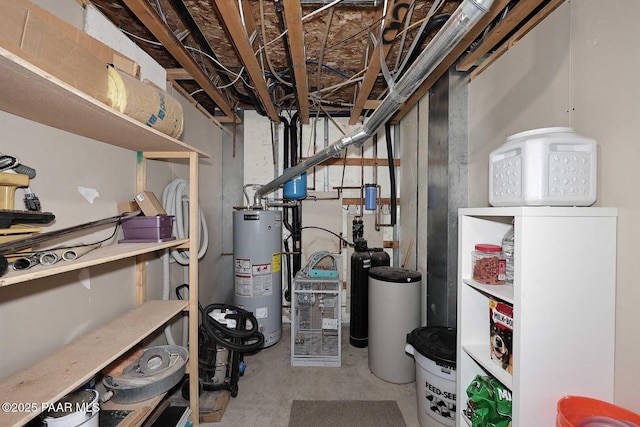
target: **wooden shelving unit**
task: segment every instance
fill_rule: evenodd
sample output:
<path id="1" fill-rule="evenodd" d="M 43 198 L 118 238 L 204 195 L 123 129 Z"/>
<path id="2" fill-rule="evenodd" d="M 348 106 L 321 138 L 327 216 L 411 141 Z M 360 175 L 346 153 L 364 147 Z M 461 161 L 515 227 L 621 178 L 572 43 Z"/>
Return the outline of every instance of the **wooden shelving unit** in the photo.
<path id="1" fill-rule="evenodd" d="M 3 380 L 0 386 L 0 399 L 4 402 L 33 402 L 39 404 L 45 402 L 54 402 L 85 383 L 99 371 L 106 367 L 124 353 L 186 308 L 187 301 L 149 301 L 128 311 L 102 327 L 90 332 L 57 350 L 27 369 L 19 371 Z M 39 414 L 32 412 L 4 412 L 0 415 L 1 425 L 22 425 Z"/>
<path id="2" fill-rule="evenodd" d="M 0 278 L 0 287 L 12 285 L 63 273 L 136 256 L 168 248 L 176 247 L 188 242 L 188 239 L 183 239 L 159 243 L 130 243 L 114 244 L 99 248 L 73 261 L 59 262 L 50 267 L 37 265 L 27 270 L 10 271 L 5 275 Z"/>
<path id="3" fill-rule="evenodd" d="M 137 270 L 131 285 L 136 286 L 138 306 L 99 328 L 60 348 L 40 361 L 3 379 L 0 385 L 0 397 L 2 401 L 47 403 L 54 402 L 83 384 L 97 373 L 184 310 L 189 310 L 189 359 L 198 361 L 197 341 L 198 337 L 198 263 L 196 258 L 189 265 L 189 301 L 146 301 L 146 280 L 144 254 L 167 248 L 179 246 L 198 253 L 197 239 L 187 239 L 154 244 L 116 244 L 95 250 L 77 260 L 48 267 L 38 266 L 28 270 L 9 273 L 0 279 L 0 286 L 24 284 L 32 280 L 127 258 L 137 258 Z M 138 190 L 144 183 L 147 159 L 186 159 L 189 165 L 190 219 L 189 236 L 197 236 L 198 201 L 198 158 L 208 156 L 204 152 L 137 122 L 105 105 L 17 56 L 0 46 L 0 110 L 69 132 L 142 154 L 142 161 L 138 162 Z M 190 391 L 193 426 L 198 426 L 198 363 L 189 363 Z M 18 413 L 0 412 L 0 426 L 20 426 L 39 415 L 39 411 Z M 160 399 L 152 399 L 145 408 L 147 416 Z"/>

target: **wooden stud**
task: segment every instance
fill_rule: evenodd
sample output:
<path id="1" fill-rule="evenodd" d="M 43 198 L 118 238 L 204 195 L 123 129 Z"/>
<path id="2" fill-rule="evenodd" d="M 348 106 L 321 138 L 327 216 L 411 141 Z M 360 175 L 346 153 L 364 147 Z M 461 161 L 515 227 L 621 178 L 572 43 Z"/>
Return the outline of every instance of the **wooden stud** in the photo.
<path id="1" fill-rule="evenodd" d="M 183 68 L 172 68 L 170 69 L 166 69 L 166 76 L 167 80 L 171 81 L 178 80 L 194 80 L 190 73 Z"/>
<path id="2" fill-rule="evenodd" d="M 289 0 L 283 1 L 286 24 L 288 32 L 288 39 L 295 80 L 294 85 L 297 91 L 300 116 L 302 124 L 309 124 L 308 82 L 302 25 L 302 12 L 299 0 Z"/>
<path id="3" fill-rule="evenodd" d="M 347 198 L 343 197 L 342 200 L 342 205 L 361 205 L 362 203 L 362 199 L 358 197 L 356 198 Z M 383 205 L 390 205 L 392 199 L 388 198 L 379 198 L 378 200 L 378 204 Z M 400 203 L 400 198 L 396 198 L 396 203 L 399 207 Z"/>
<path id="4" fill-rule="evenodd" d="M 189 206 L 189 251 L 191 256 L 195 261 L 190 263 L 188 268 L 189 284 L 189 303 L 188 307 L 189 315 L 188 329 L 189 341 L 189 359 L 191 362 L 188 368 L 191 381 L 189 381 L 190 401 L 190 405 L 193 415 L 192 420 L 195 427 L 199 426 L 199 389 L 197 380 L 199 373 L 199 369 L 197 361 L 199 360 L 198 349 L 198 331 L 199 315 L 198 298 L 199 292 L 198 275 L 199 271 L 197 258 L 199 250 L 199 235 L 198 224 L 199 214 L 198 197 L 199 193 L 198 186 L 198 158 L 197 153 L 189 153 L 189 197 L 190 201 Z"/>

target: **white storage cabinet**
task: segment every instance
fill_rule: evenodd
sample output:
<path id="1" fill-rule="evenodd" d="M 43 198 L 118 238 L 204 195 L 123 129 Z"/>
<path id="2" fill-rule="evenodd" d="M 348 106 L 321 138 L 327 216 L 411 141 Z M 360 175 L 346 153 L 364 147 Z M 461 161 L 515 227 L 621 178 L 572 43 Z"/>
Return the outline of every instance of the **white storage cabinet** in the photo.
<path id="1" fill-rule="evenodd" d="M 494 208 L 467 208 L 459 210 L 459 241 L 457 309 L 457 425 L 471 424 L 462 414 L 467 404 L 466 388 L 476 375 L 493 375 L 513 392 L 513 426 L 534 427 L 555 425 L 558 400 L 565 395 L 582 395 L 606 401 L 613 401 L 614 369 L 615 316 L 616 232 L 617 209 L 593 207 L 498 207 Z M 473 281 L 471 255 L 476 243 L 499 244 L 513 221 L 515 233 L 514 262 L 514 285 L 484 285 Z M 513 375 L 491 360 L 489 342 L 489 298 L 513 304 Z"/>

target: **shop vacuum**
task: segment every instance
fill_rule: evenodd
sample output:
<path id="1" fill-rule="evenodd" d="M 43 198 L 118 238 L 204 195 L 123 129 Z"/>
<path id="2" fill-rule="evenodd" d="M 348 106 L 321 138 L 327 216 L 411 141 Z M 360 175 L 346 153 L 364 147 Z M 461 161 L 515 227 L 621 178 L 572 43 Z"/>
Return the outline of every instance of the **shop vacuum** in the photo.
<path id="1" fill-rule="evenodd" d="M 202 321 L 199 327 L 199 361 L 199 392 L 208 391 L 229 390 L 232 398 L 238 395 L 238 385 L 239 377 L 243 375 L 245 369 L 244 354 L 256 351 L 264 345 L 264 335 L 258 331 L 258 322 L 252 313 L 233 305 L 213 303 L 205 307 L 199 306 Z M 189 400 L 189 382 L 185 381 L 182 386 L 182 394 L 185 399 Z M 181 300 L 180 289 L 188 285 L 183 285 L 175 290 Z"/>

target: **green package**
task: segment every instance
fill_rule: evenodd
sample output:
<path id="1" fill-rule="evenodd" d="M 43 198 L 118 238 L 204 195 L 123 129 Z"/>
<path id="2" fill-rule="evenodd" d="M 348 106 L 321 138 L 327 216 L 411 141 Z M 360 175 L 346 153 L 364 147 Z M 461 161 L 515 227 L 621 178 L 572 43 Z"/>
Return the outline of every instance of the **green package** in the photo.
<path id="1" fill-rule="evenodd" d="M 504 386 L 497 380 L 490 376 L 485 376 L 477 375 L 467 388 L 466 391 L 468 397 L 467 406 L 464 412 L 467 417 L 471 420 L 473 427 L 510 427 L 512 418 L 512 396 L 511 391 Z"/>

